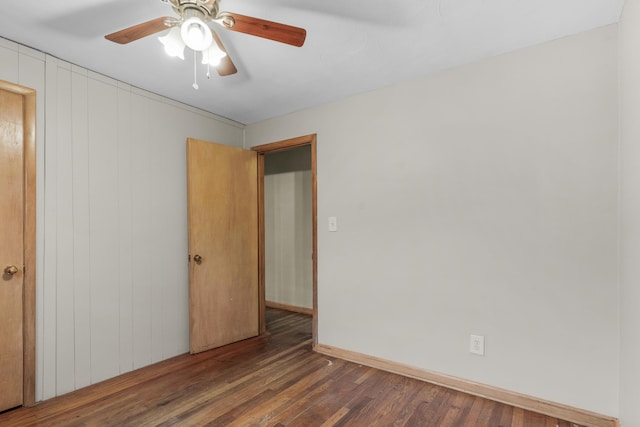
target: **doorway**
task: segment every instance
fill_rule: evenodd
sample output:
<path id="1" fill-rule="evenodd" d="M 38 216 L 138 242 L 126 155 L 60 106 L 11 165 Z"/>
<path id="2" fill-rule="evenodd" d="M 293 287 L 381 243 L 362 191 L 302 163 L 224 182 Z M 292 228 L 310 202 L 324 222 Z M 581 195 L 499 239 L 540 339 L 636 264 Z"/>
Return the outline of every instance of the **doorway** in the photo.
<path id="1" fill-rule="evenodd" d="M 267 307 L 312 315 L 313 309 L 312 258 L 312 222 L 311 159 L 310 146 L 306 145 L 288 150 L 265 154 L 264 181 L 265 238 L 265 298 Z"/>
<path id="2" fill-rule="evenodd" d="M 260 316 L 261 321 L 260 328 L 262 333 L 266 333 L 265 307 L 268 300 L 270 306 L 304 312 L 312 315 L 312 343 L 314 350 L 317 343 L 317 201 L 316 134 L 295 138 L 251 148 L 258 153 L 260 249 L 259 270 L 261 311 Z M 280 185 L 280 189 L 287 193 L 286 187 L 308 185 L 308 208 L 303 207 L 307 203 L 300 198 L 298 207 L 304 212 L 307 208 L 308 214 L 306 220 L 290 211 L 287 215 L 297 217 L 300 222 L 298 229 L 294 229 L 294 224 L 284 232 L 297 242 L 276 242 L 266 238 L 273 230 L 267 231 L 267 220 L 273 220 L 272 212 L 265 212 L 265 206 L 272 207 L 273 200 L 265 200 L 265 194 L 274 190 L 274 182 L 270 182 L 269 176 L 279 171 L 297 172 L 301 174 L 284 178 L 290 182 Z M 282 268 L 278 269 L 277 263 L 267 251 L 274 249 L 273 245 L 279 245 L 283 252 L 280 259 L 289 265 L 287 283 L 279 289 L 267 289 L 267 280 L 278 280 L 278 274 L 282 274 Z M 286 295 L 283 301 L 269 301 L 278 292 Z M 304 237 L 305 220 L 310 228 L 308 237 Z M 297 195 L 304 199 L 304 192 L 300 188 Z M 304 258 L 310 259 L 310 265 L 304 266 Z M 295 253 L 296 248 L 304 248 L 301 253 Z M 309 173 L 305 174 L 302 169 L 309 168 Z M 293 194 L 285 194 L 291 201 Z M 294 283 L 297 279 L 308 283 Z M 295 263 L 292 274 L 291 262 Z M 306 279 L 307 269 L 310 277 Z M 277 157 L 276 163 L 270 162 Z M 271 247 L 267 248 L 267 242 Z"/>
<path id="3" fill-rule="evenodd" d="M 0 412 L 18 406 L 32 406 L 35 402 L 35 266 L 36 262 L 35 207 L 36 196 L 35 121 L 36 109 L 35 90 L 0 80 L 0 173 L 3 183 L 2 196 L 0 200 L 0 235 L 2 239 L 0 246 L 0 342 Z"/>

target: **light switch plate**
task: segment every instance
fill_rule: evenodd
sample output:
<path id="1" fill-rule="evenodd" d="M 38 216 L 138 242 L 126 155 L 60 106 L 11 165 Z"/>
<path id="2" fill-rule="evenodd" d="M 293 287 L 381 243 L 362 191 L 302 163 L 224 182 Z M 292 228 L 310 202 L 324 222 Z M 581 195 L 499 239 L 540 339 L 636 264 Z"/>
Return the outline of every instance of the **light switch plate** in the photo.
<path id="1" fill-rule="evenodd" d="M 328 231 L 331 232 L 337 232 L 337 217 L 333 216 L 328 218 Z"/>

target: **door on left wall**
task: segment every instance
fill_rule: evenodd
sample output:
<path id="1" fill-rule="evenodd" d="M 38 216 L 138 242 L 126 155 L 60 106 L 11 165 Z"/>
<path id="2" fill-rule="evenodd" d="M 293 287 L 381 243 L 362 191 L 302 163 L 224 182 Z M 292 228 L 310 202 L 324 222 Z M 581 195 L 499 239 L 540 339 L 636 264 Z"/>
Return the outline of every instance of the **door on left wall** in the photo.
<path id="1" fill-rule="evenodd" d="M 260 332 L 258 241 L 258 231 L 257 154 L 249 150 L 193 139 L 187 140 L 188 224 L 190 264 L 189 273 L 190 313 L 190 353 L 197 353 L 257 336 Z"/>
<path id="2" fill-rule="evenodd" d="M 0 192 L 0 364 L 0 411 L 23 405 L 23 303 L 24 281 L 24 196 L 24 97 L 19 94 L 0 89 L 0 181 L 2 185 Z"/>

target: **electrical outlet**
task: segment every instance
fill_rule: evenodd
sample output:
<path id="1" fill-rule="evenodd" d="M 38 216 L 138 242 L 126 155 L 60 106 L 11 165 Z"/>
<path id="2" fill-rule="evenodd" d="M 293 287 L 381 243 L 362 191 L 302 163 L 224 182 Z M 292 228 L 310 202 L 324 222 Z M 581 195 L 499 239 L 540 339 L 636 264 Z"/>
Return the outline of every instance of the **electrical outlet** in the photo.
<path id="1" fill-rule="evenodd" d="M 470 351 L 471 353 L 479 355 L 484 356 L 485 349 L 484 340 L 484 336 L 476 335 L 471 335 L 470 338 Z"/>

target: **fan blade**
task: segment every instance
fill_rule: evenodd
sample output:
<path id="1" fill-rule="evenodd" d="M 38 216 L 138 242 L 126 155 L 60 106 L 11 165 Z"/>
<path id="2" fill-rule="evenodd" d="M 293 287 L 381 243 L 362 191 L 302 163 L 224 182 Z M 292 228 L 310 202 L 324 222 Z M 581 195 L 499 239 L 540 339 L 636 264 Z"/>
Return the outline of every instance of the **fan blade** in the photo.
<path id="1" fill-rule="evenodd" d="M 217 71 L 220 76 L 224 76 L 231 75 L 237 73 L 237 70 L 228 53 L 219 37 L 215 32 L 216 31 L 211 30 L 214 40 L 218 46 L 219 49 L 227 54 L 223 59 L 222 57 L 220 64 L 216 67 Z"/>
<path id="2" fill-rule="evenodd" d="M 126 44 L 139 39 L 159 32 L 169 28 L 164 22 L 173 18 L 161 17 L 121 30 L 105 36 L 106 39 L 120 44 Z"/>
<path id="3" fill-rule="evenodd" d="M 305 29 L 256 18 L 233 13 L 224 12 L 218 15 L 223 18 L 228 17 L 232 18 L 235 24 L 229 26 L 228 21 L 223 19 L 223 24 L 227 29 L 244 33 L 276 41 L 295 46 L 300 47 L 304 44 L 306 36 L 306 31 Z"/>

